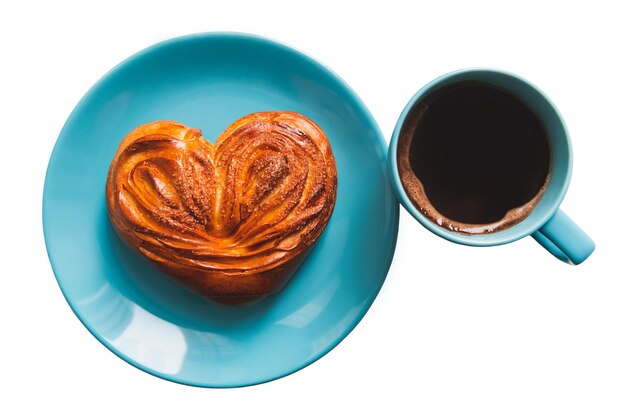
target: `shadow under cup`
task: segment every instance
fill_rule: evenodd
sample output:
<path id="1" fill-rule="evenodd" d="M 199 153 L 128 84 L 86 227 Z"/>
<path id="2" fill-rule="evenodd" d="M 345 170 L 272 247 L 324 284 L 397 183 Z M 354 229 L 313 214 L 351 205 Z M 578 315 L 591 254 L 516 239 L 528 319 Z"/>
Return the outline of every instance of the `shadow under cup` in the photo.
<path id="1" fill-rule="evenodd" d="M 572 162 L 572 152 L 569 137 L 564 123 L 556 108 L 540 90 L 528 82 L 514 75 L 499 71 L 482 69 L 470 69 L 455 72 L 439 77 L 425 86 L 412 97 L 399 118 L 391 140 L 388 159 L 394 188 L 401 203 L 407 211 L 431 232 L 456 243 L 475 246 L 490 246 L 508 243 L 526 236 L 531 235 L 557 258 L 570 263 L 581 263 L 592 251 L 595 246 L 589 237 L 568 218 L 559 208 L 567 190 L 571 176 Z M 491 233 L 473 234 L 459 233 L 439 225 L 423 214 L 419 208 L 415 206 L 405 191 L 399 174 L 397 153 L 400 134 L 412 110 L 421 104 L 423 100 L 436 91 L 452 85 L 466 82 L 477 83 L 505 91 L 519 100 L 533 112 L 545 129 L 550 147 L 550 162 L 549 177 L 543 195 L 527 217 L 511 227 L 501 229 Z M 548 233 L 555 236 L 546 237 L 542 232 L 542 228 L 547 227 L 552 220 L 558 220 L 559 233 Z M 572 250 L 572 239 L 577 247 Z"/>

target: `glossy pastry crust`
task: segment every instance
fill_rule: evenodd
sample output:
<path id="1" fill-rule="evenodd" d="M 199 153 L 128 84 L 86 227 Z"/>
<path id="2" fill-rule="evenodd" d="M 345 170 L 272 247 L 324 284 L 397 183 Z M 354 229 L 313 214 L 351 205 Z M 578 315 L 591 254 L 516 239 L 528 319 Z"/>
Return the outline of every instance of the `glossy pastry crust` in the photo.
<path id="1" fill-rule="evenodd" d="M 139 126 L 125 137 L 111 163 L 106 186 L 106 202 L 112 224 L 122 238 L 178 280 L 205 296 L 227 303 L 246 302 L 279 291 L 300 264 L 329 221 L 335 204 L 337 187 L 337 171 L 331 147 L 322 129 L 303 115 L 291 112 L 264 112 L 251 114 L 236 121 L 221 134 L 214 146 L 204 139 L 200 131 L 172 121 L 158 121 Z"/>

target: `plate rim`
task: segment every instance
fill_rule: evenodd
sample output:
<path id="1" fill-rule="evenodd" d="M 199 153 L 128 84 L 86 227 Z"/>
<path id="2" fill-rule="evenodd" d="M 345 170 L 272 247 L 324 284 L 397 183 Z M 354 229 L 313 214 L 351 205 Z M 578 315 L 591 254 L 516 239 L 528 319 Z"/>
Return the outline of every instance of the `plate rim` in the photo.
<path id="1" fill-rule="evenodd" d="M 380 166 L 388 177 L 391 188 L 391 178 L 387 170 L 388 147 L 381 130 L 372 114 L 362 100 L 346 81 L 325 65 L 311 56 L 285 43 L 267 37 L 245 32 L 217 31 L 215 32 L 202 32 L 173 37 L 154 43 L 132 54 L 115 65 L 97 80 L 83 95 L 70 113 L 56 139 L 48 160 L 44 182 L 42 197 L 42 224 L 44 241 L 48 259 L 58 286 L 65 300 L 77 318 L 95 339 L 121 360 L 146 373 L 163 380 L 187 386 L 223 389 L 253 386 L 281 379 L 305 368 L 322 358 L 335 348 L 356 328 L 372 306 L 387 278 L 395 253 L 399 230 L 399 203 L 392 189 L 391 195 L 393 208 L 391 212 L 391 223 L 392 237 L 389 248 L 389 255 L 385 266 L 386 272 L 379 285 L 372 293 L 371 298 L 362 311 L 332 343 L 293 368 L 270 377 L 262 377 L 250 378 L 250 382 L 213 384 L 190 380 L 178 375 L 165 374 L 138 362 L 117 349 L 97 333 L 85 320 L 74 306 L 64 289 L 60 279 L 58 269 L 51 254 L 49 245 L 50 235 L 46 225 L 46 203 L 48 192 L 48 181 L 51 169 L 51 161 L 59 146 L 59 141 L 79 111 L 110 77 L 125 66 L 159 49 L 198 39 L 237 39 L 248 42 L 255 42 L 267 45 L 304 60 L 308 64 L 322 70 L 332 77 L 349 95 L 374 130 L 379 145 L 384 150 L 385 160 Z"/>

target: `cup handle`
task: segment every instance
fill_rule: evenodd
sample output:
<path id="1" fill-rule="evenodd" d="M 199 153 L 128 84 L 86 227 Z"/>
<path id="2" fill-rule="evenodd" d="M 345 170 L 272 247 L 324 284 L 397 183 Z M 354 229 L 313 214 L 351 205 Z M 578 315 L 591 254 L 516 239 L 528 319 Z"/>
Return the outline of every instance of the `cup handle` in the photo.
<path id="1" fill-rule="evenodd" d="M 592 239 L 561 210 L 559 209 L 541 228 L 531 235 L 534 239 L 557 258 L 569 264 L 578 265 L 588 258 L 595 249 L 595 244 Z"/>

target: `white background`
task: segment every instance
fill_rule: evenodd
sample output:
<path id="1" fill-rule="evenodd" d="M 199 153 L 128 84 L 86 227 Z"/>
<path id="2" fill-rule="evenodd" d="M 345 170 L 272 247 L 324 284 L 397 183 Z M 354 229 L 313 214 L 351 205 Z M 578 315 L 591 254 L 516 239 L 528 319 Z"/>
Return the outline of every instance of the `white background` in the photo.
<path id="1" fill-rule="evenodd" d="M 233 1 L 187 3 L 181 0 L 143 4 L 127 1 L 67 3 L 59 0 L 39 3 L 6 1 L 0 6 L 1 204 L 1 378 L 0 414 L 7 416 L 43 413 L 58 415 L 329 415 L 512 416 L 626 416 L 626 269 L 624 265 L 624 210 L 626 90 L 626 13 L 602 1 L 585 2 L 587 7 L 543 2 L 396 2 L 388 0 L 349 5 L 342 2 L 258 1 L 246 5 Z M 46 164 L 59 131 L 78 100 L 99 77 L 127 56 L 158 41 L 183 34 L 215 30 L 242 31 L 266 36 L 299 48 L 333 69 L 352 86 L 372 111 L 388 141 L 402 107 L 417 89 L 438 75 L 467 66 L 495 67 L 518 73 L 538 85 L 553 99 L 567 121 L 575 153 L 572 183 L 562 208 L 596 240 L 597 250 L 587 262 L 577 268 L 558 262 L 529 238 L 505 246 L 480 249 L 454 245 L 430 234 L 401 209 L 400 235 L 394 261 L 382 291 L 364 320 L 336 349 L 306 369 L 277 381 L 245 389 L 215 390 L 188 387 L 161 380 L 135 369 L 108 351 L 80 324 L 63 298 L 47 260 L 41 225 L 41 200 Z"/>

